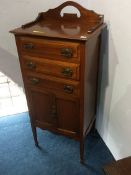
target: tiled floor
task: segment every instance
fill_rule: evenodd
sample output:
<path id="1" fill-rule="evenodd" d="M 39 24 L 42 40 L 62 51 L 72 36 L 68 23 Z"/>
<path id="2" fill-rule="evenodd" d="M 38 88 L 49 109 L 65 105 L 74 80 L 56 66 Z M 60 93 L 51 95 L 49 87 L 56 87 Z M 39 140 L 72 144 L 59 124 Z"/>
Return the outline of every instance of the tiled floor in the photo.
<path id="1" fill-rule="evenodd" d="M 15 84 L 12 80 L 2 73 L 0 71 L 0 117 L 2 116 L 14 114 L 24 112 L 28 110 L 25 96 L 23 92 L 22 88 L 18 87 L 19 86 Z"/>

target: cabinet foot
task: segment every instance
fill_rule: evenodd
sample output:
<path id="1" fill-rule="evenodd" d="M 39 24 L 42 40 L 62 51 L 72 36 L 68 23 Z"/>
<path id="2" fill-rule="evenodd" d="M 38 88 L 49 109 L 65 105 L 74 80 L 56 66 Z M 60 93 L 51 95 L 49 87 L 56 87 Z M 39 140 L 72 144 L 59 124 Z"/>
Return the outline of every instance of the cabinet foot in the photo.
<path id="1" fill-rule="evenodd" d="M 36 143 L 35 141 L 35 146 L 39 148 L 39 146 L 38 142 Z"/>
<path id="2" fill-rule="evenodd" d="M 80 163 L 83 164 L 84 164 L 84 140 L 83 138 L 80 142 Z"/>
<path id="3" fill-rule="evenodd" d="M 84 164 L 84 160 L 82 159 L 80 159 L 80 163 L 83 164 Z"/>
<path id="4" fill-rule="evenodd" d="M 39 147 L 37 138 L 37 134 L 36 127 L 31 124 L 33 136 L 36 148 L 37 147 Z"/>

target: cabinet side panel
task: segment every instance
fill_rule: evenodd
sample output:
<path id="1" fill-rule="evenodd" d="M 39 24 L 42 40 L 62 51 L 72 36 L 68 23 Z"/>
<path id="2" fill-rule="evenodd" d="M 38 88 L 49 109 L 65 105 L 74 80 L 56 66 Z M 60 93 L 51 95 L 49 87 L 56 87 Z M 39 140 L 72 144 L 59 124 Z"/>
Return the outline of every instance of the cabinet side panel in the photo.
<path id="1" fill-rule="evenodd" d="M 84 92 L 84 134 L 88 133 L 88 131 L 92 124 L 95 119 L 96 108 L 97 84 L 98 70 L 99 56 L 100 40 L 100 36 L 99 38 L 97 34 L 97 36 L 93 36 L 88 42 L 87 40 L 86 47 L 86 51 L 85 65 L 85 69 Z"/>

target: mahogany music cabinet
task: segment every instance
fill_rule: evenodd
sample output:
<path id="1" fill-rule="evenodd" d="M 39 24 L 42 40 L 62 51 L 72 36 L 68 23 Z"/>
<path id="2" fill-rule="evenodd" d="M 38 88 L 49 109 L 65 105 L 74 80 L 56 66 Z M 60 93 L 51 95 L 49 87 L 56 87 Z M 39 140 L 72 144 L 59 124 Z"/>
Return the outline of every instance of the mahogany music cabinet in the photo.
<path id="1" fill-rule="evenodd" d="M 111 163 L 105 166 L 104 165 L 104 169 L 105 175 L 131 175 L 131 156 L 129 157 L 128 157 L 115 161 L 114 161 Z"/>
<path id="2" fill-rule="evenodd" d="M 51 9 L 46 12 L 41 12 L 35 20 L 16 29 L 11 31 L 15 36 L 19 57 L 20 64 L 22 73 L 27 100 L 32 130 L 36 146 L 38 146 L 36 127 L 44 129 L 71 137 L 79 141 L 80 143 L 80 160 L 83 161 L 84 145 L 84 140 L 91 128 L 95 120 L 97 88 L 97 82 L 99 57 L 101 32 L 105 25 L 103 22 L 103 15 L 99 15 L 92 11 L 86 9 L 74 2 L 68 1 L 54 9 Z M 67 6 L 72 6 L 78 9 L 80 13 L 80 17 L 76 14 L 64 13 L 62 16 L 61 11 Z"/>

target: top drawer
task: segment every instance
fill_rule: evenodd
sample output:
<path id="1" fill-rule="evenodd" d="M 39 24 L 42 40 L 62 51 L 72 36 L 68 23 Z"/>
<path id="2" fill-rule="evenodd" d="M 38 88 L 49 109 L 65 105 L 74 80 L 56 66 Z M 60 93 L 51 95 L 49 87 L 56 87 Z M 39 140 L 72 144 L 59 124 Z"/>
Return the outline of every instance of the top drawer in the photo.
<path id="1" fill-rule="evenodd" d="M 56 59 L 66 61 L 64 60 L 73 61 L 79 61 L 80 58 L 79 43 L 67 42 L 66 40 L 65 42 L 59 41 L 54 41 L 42 39 L 33 38 L 25 37 L 21 37 L 18 39 L 20 50 L 21 52 L 27 55 L 36 56 L 44 57 L 45 58 Z"/>

